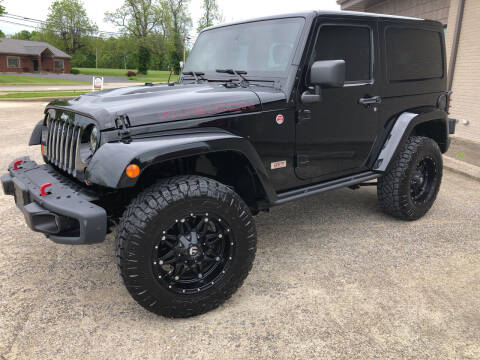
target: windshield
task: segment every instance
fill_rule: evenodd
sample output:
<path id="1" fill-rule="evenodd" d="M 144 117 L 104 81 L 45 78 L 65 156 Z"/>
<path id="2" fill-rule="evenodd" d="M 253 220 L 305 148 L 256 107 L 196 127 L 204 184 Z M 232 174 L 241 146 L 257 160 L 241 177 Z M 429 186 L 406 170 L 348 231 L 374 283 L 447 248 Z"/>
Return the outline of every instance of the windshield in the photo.
<path id="1" fill-rule="evenodd" d="M 303 18 L 288 18 L 284 19 L 268 20 L 223 27 L 205 31 L 199 36 L 184 68 L 184 72 L 210 72 L 215 73 L 217 69 L 233 69 L 247 72 L 249 77 L 257 75 L 276 77 L 281 77 L 285 75 L 288 66 L 291 62 L 301 29 L 305 21 Z"/>

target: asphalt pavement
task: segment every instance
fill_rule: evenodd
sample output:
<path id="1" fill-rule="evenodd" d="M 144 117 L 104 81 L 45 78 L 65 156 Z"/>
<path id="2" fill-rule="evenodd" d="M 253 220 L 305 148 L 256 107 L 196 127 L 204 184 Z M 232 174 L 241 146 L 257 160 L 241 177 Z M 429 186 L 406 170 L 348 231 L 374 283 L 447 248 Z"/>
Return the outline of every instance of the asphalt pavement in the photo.
<path id="1" fill-rule="evenodd" d="M 74 247 L 54 244 L 43 236 L 29 230 L 10 196 L 0 196 L 0 359 L 81 359 L 300 359 L 325 358 L 480 359 L 480 182 L 446 170 L 443 184 L 436 203 L 428 215 L 417 222 L 398 221 L 383 214 L 378 207 L 375 188 L 369 187 L 354 191 L 343 188 L 272 209 L 270 213 L 257 216 L 258 250 L 254 266 L 244 285 L 232 299 L 213 312 L 188 320 L 171 320 L 153 315 L 136 304 L 123 286 L 115 265 L 113 235 L 100 245 Z M 1 138 L 0 169 L 5 169 L 14 157 L 28 154 L 40 162 L 40 148 L 26 146 L 33 126 L 41 118 L 44 104 L 4 102 L 0 105 Z"/>

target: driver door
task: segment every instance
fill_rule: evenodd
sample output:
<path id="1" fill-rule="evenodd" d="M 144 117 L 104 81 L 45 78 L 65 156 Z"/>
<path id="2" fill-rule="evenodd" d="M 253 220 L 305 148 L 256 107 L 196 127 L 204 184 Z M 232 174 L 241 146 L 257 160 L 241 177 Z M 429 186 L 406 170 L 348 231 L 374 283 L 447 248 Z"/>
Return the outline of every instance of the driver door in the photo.
<path id="1" fill-rule="evenodd" d="M 320 181 L 346 175 L 365 170 L 365 163 L 373 145 L 378 127 L 378 104 L 361 104 L 367 99 L 375 99 L 379 94 L 374 78 L 374 60 L 376 53 L 374 43 L 377 32 L 377 23 L 373 21 L 348 21 L 348 23 L 328 19 L 318 24 L 316 39 L 311 45 L 308 68 L 316 61 L 329 60 L 344 60 L 346 68 L 345 85 L 339 88 L 321 88 L 321 101 L 310 104 L 300 104 L 299 117 L 296 127 L 296 175 L 302 179 L 314 179 Z M 300 94 L 309 88 L 309 72 L 308 70 L 299 89 Z"/>

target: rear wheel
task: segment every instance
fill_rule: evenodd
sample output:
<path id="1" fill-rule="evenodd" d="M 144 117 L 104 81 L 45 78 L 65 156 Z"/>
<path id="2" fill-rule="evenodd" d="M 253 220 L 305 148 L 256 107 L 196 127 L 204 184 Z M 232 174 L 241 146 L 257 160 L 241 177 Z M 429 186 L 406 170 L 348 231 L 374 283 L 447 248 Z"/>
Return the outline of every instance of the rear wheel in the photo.
<path id="1" fill-rule="evenodd" d="M 416 220 L 424 216 L 430 209 L 435 201 L 437 195 L 441 184 L 442 176 L 443 162 L 441 153 L 437 144 L 434 140 L 425 137 L 413 136 L 408 139 L 401 152 L 399 153 L 392 166 L 383 177 L 379 179 L 378 186 L 378 199 L 383 210 L 388 214 L 401 219 L 408 220 Z"/>
<path id="2" fill-rule="evenodd" d="M 252 267 L 256 249 L 256 232 L 254 222 L 247 206 L 235 192 L 226 186 L 210 179 L 196 176 L 183 176 L 159 182 L 139 194 L 125 212 L 117 233 L 117 261 L 125 284 L 134 299 L 141 305 L 152 312 L 169 317 L 189 317 L 204 313 L 217 307 L 230 297 L 241 285 Z"/>

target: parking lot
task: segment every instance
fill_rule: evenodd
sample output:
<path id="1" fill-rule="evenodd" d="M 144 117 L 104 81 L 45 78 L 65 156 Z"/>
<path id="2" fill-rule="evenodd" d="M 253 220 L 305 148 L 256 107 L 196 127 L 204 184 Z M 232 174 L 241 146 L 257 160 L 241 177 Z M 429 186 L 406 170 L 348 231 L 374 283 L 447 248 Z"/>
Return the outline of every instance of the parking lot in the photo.
<path id="1" fill-rule="evenodd" d="M 243 287 L 227 303 L 211 313 L 187 320 L 171 320 L 155 316 L 136 304 L 123 286 L 114 261 L 114 241 L 112 235 L 101 245 L 74 247 L 54 244 L 43 236 L 29 230 L 11 197 L 0 195 L 0 359 L 34 358 L 129 359 L 154 358 L 158 359 L 337 358 L 480 358 L 480 182 L 446 170 L 439 197 L 431 212 L 420 221 L 408 223 L 395 220 L 381 213 L 373 186 L 359 190 L 340 189 L 276 208 L 257 217 L 258 250 L 255 264 Z M 39 147 L 29 148 L 27 144 L 33 126 L 42 116 L 43 102 L 0 102 L 1 141 L 0 166 L 3 172 L 14 157 L 26 154 L 40 162 Z"/>

